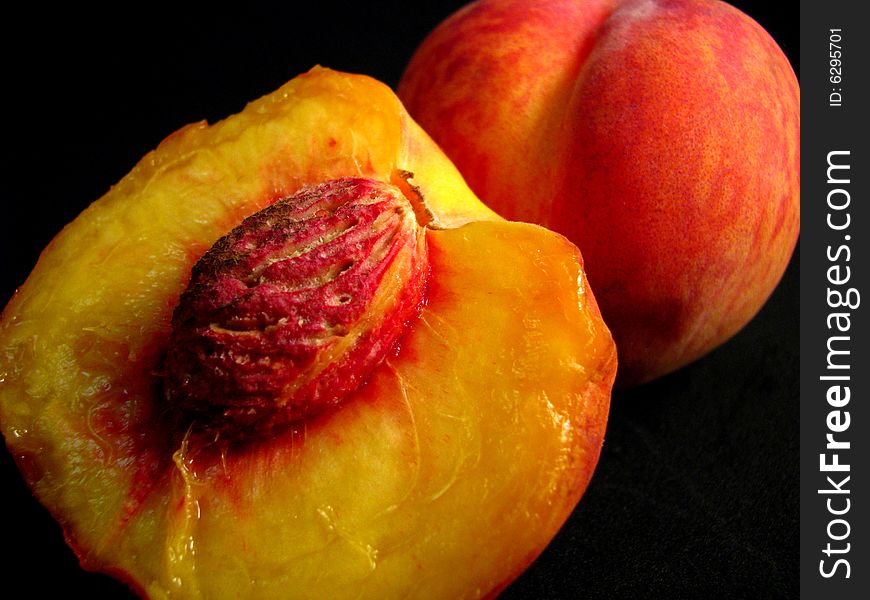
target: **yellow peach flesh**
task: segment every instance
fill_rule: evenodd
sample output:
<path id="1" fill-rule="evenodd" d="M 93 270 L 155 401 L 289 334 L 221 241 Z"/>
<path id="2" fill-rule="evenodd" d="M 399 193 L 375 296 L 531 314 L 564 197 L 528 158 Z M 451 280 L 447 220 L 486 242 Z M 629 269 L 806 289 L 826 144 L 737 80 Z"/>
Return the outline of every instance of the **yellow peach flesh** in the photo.
<path id="1" fill-rule="evenodd" d="M 339 75 L 320 68 L 294 81 L 237 116 L 211 127 L 192 125 L 171 137 L 52 242 L 32 275 L 5 310 L 0 329 L 0 421 L 7 443 L 40 500 L 54 513 L 85 567 L 119 575 L 150 597 L 401 596 L 410 592 L 425 597 L 487 594 L 510 581 L 539 553 L 567 516 L 586 487 L 600 449 L 615 364 L 613 346 L 586 285 L 578 252 L 567 240 L 538 227 L 500 221 L 470 193 L 447 159 L 416 154 L 434 148 L 385 87 L 366 78 Z M 160 368 L 172 311 L 195 259 L 242 218 L 306 183 L 355 174 L 401 183 L 407 170 L 439 224 L 458 228 L 427 232 L 432 264 L 427 306 L 393 355 L 375 371 L 367 385 L 333 412 L 255 444 L 212 446 L 204 452 L 181 431 L 168 431 L 160 401 Z"/>

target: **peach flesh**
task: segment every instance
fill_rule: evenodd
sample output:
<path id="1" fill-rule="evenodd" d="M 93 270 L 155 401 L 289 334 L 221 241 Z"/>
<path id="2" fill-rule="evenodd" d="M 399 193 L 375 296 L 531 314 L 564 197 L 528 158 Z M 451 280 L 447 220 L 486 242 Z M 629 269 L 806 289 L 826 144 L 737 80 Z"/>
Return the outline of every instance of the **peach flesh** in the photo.
<path id="1" fill-rule="evenodd" d="M 54 239 L 0 318 L 0 424 L 10 450 L 36 495 L 60 522 L 83 567 L 119 577 L 148 597 L 357 597 L 486 595 L 506 585 L 530 563 L 557 531 L 586 488 L 600 452 L 615 367 L 615 350 L 585 279 L 580 253 L 566 239 L 536 226 L 505 222 L 480 203 L 429 137 L 413 122 L 387 87 L 368 78 L 316 68 L 221 123 L 191 125 L 172 135 Z M 406 198 L 425 197 L 420 213 L 430 268 L 424 304 L 397 346 L 346 401 L 314 417 L 275 430 L 274 439 L 248 439 L 238 443 L 192 434 L 168 421 L 160 388 L 161 360 L 171 334 L 171 317 L 198 258 L 246 217 L 308 185 L 347 177 L 362 177 L 398 188 Z"/>

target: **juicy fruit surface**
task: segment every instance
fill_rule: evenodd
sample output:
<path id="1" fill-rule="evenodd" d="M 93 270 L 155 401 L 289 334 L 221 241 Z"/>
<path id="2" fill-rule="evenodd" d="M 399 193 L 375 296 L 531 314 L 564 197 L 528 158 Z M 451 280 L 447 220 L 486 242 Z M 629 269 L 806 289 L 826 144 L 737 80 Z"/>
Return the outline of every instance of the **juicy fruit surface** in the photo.
<path id="1" fill-rule="evenodd" d="M 628 386 L 652 379 L 696 359 L 735 333 L 758 311 L 780 279 L 795 246 L 799 228 L 799 87 L 793 72 L 776 43 L 753 21 L 725 3 L 695 0 L 546 0 L 541 2 L 480 0 L 447 20 L 420 46 L 398 89 L 408 109 L 456 163 L 474 191 L 505 218 L 541 223 L 577 243 L 586 258 L 589 276 L 620 351 L 620 381 Z"/>
<path id="2" fill-rule="evenodd" d="M 59 520 L 84 566 L 113 573 L 150 597 L 404 597 L 452 597 L 484 595 L 508 583 L 541 551 L 584 491 L 600 450 L 615 365 L 614 348 L 586 284 L 578 251 L 563 238 L 537 227 L 500 221 L 465 188 L 461 179 L 385 87 L 370 80 L 317 69 L 249 106 L 244 113 L 208 128 L 195 124 L 173 135 L 54 240 L 29 279 L 6 308 L 0 328 L 0 421 L 6 441 L 37 496 Z M 430 267 L 425 306 L 398 346 L 359 388 L 334 409 L 277 431 L 274 437 L 237 442 L 177 427 L 162 398 L 163 358 L 171 335 L 171 317 L 194 264 L 208 248 L 247 216 L 311 183 L 359 176 L 394 185 L 405 194 L 425 197 L 428 221 L 444 229 L 424 232 Z"/>

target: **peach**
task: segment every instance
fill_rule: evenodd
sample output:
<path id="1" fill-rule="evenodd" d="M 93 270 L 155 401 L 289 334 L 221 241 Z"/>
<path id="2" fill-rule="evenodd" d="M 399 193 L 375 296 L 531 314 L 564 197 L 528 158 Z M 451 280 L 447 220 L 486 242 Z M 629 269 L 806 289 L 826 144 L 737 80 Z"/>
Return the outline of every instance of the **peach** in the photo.
<path id="1" fill-rule="evenodd" d="M 407 109 L 454 161 L 477 196 L 507 219 L 535 222 L 564 234 L 581 248 L 603 314 L 615 337 L 620 357 L 619 385 L 643 383 L 692 362 L 732 336 L 754 316 L 776 286 L 794 249 L 799 230 L 799 86 L 787 59 L 764 29 L 728 4 L 707 0 L 480 0 L 452 15 L 425 40 L 412 59 L 398 88 Z"/>
<path id="2" fill-rule="evenodd" d="M 615 348 L 587 284 L 578 250 L 563 237 L 534 225 L 506 222 L 483 205 L 387 87 L 368 78 L 316 68 L 216 125 L 193 124 L 172 135 L 53 240 L 0 319 L 0 425 L 9 448 L 37 496 L 57 519 L 83 567 L 112 574 L 149 598 L 465 597 L 495 595 L 533 561 L 568 516 L 590 481 L 601 447 L 615 368 Z"/>

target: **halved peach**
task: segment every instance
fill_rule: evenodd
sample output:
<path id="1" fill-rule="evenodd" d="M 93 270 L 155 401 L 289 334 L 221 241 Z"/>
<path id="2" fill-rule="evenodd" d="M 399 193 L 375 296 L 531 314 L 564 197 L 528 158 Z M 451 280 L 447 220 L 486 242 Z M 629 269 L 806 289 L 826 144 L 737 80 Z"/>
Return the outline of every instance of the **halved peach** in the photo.
<path id="1" fill-rule="evenodd" d="M 113 574 L 149 598 L 466 597 L 493 595 L 515 578 L 552 538 L 585 490 L 599 455 L 616 365 L 614 346 L 587 285 L 579 251 L 564 238 L 537 226 L 503 221 L 478 201 L 449 162 L 409 116 L 388 88 L 368 78 L 315 68 L 219 124 L 193 124 L 172 135 L 53 240 L 31 275 L 6 308 L 0 323 L 0 422 L 8 445 L 35 493 L 60 522 L 83 567 Z M 173 334 L 173 315 L 195 265 L 215 242 L 252 215 L 312 185 L 351 177 L 392 188 L 413 206 L 427 260 L 425 288 L 396 341 L 364 372 L 350 374 L 360 382 L 324 409 L 244 432 L 244 420 L 229 429 L 167 397 L 166 357 Z M 225 397 L 197 399 L 222 412 Z"/>

